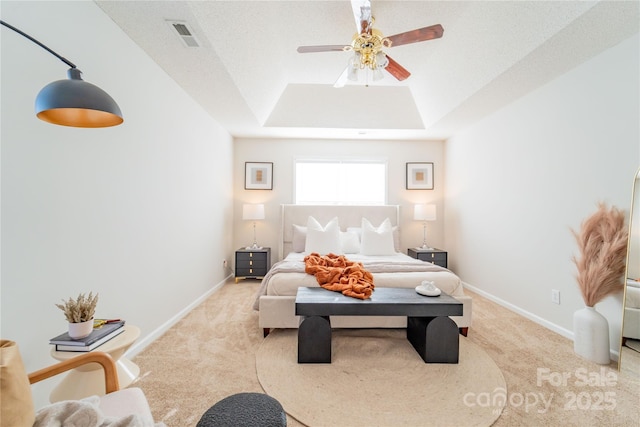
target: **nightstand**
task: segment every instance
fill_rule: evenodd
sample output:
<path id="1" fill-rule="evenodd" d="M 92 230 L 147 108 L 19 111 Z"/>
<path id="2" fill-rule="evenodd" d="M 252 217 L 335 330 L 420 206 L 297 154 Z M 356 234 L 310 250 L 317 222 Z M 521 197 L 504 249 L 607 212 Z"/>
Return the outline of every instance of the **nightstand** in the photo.
<path id="1" fill-rule="evenodd" d="M 426 249 L 408 248 L 408 255 L 414 258 L 424 261 L 433 263 L 442 267 L 447 268 L 447 252 L 436 248 L 430 249 Z"/>
<path id="2" fill-rule="evenodd" d="M 236 284 L 241 279 L 251 278 L 256 279 L 262 279 L 270 269 L 271 265 L 271 249 L 268 247 L 264 247 L 259 249 L 249 249 L 241 248 L 235 252 L 235 278 Z"/>

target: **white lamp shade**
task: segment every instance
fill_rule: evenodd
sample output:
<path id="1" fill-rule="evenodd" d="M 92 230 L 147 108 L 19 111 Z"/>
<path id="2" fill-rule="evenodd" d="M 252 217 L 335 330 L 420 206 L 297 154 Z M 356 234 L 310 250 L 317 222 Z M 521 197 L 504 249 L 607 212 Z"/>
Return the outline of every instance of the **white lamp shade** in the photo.
<path id="1" fill-rule="evenodd" d="M 436 205 L 432 204 L 415 204 L 414 207 L 414 220 L 425 221 L 433 221 L 437 219 L 436 212 Z"/>
<path id="2" fill-rule="evenodd" d="M 243 220 L 261 220 L 265 218 L 264 204 L 243 204 Z"/>

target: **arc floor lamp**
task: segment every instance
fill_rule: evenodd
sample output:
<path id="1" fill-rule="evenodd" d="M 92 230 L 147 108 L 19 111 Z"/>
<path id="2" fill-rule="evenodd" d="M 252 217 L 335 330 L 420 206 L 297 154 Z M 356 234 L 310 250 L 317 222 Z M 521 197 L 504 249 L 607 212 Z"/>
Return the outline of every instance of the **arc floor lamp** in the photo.
<path id="1" fill-rule="evenodd" d="M 46 50 L 72 68 L 67 71 L 68 79 L 53 82 L 44 87 L 37 95 L 35 103 L 36 114 L 39 119 L 51 123 L 65 126 L 89 128 L 107 127 L 119 125 L 124 121 L 120 108 L 110 95 L 98 87 L 81 79 L 82 72 L 71 62 L 58 54 L 34 38 L 0 19 L 0 24 L 16 32 Z"/>

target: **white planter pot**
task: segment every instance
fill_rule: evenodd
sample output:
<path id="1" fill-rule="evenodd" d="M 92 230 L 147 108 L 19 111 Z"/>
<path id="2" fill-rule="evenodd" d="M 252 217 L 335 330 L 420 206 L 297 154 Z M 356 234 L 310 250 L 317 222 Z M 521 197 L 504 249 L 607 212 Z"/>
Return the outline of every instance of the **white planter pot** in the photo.
<path id="1" fill-rule="evenodd" d="M 608 365 L 610 362 L 610 350 L 608 321 L 605 317 L 596 311 L 594 307 L 586 307 L 575 312 L 573 318 L 574 340 L 574 349 L 575 353 L 584 358 L 599 364 Z"/>
<path id="2" fill-rule="evenodd" d="M 71 339 L 81 339 L 86 337 L 92 333 L 93 329 L 93 319 L 87 321 L 78 323 L 68 323 L 68 333 Z"/>

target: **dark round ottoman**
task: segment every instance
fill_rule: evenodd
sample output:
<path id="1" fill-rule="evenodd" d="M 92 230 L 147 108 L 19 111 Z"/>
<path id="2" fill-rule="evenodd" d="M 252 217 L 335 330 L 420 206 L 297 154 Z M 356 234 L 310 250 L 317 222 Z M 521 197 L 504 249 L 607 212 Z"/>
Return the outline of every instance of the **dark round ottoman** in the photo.
<path id="1" fill-rule="evenodd" d="M 277 400 L 265 394 L 259 393 L 239 393 L 222 399 L 210 408 L 203 414 L 196 427 L 286 427 L 286 415 L 282 406 Z"/>

